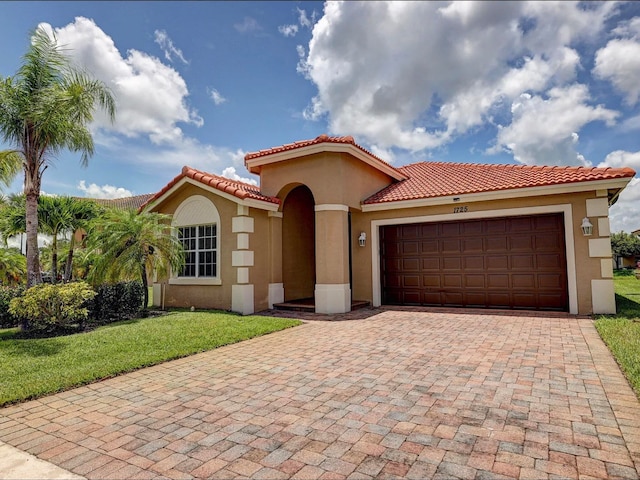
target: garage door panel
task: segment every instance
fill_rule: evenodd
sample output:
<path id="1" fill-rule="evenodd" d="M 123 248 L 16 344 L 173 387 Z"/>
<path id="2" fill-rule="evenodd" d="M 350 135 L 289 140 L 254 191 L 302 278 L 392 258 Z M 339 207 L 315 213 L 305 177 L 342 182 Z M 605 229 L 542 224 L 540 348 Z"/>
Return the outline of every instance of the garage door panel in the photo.
<path id="1" fill-rule="evenodd" d="M 499 237 L 485 237 L 485 252 L 494 252 L 496 251 L 501 252 L 507 251 L 508 247 L 508 237 Z"/>
<path id="2" fill-rule="evenodd" d="M 462 274 L 454 274 L 456 275 L 449 274 L 445 274 L 442 276 L 443 280 L 442 284 L 444 288 L 450 287 L 457 288 L 461 288 L 463 285 L 463 278 Z"/>
<path id="3" fill-rule="evenodd" d="M 482 288 L 482 289 L 486 288 L 485 281 L 485 274 L 468 274 L 463 276 L 463 279 L 465 288 Z"/>
<path id="4" fill-rule="evenodd" d="M 442 270 L 453 270 L 460 271 L 462 268 L 462 258 L 458 257 L 443 257 L 441 264 Z"/>
<path id="5" fill-rule="evenodd" d="M 540 289 L 549 290 L 556 290 L 561 288 L 564 280 L 562 276 L 558 274 L 537 274 L 537 278 Z"/>
<path id="6" fill-rule="evenodd" d="M 440 266 L 440 258 L 438 257 L 425 257 L 423 258 L 422 259 L 422 270 L 425 271 L 440 271 L 441 267 Z"/>
<path id="7" fill-rule="evenodd" d="M 536 285 L 536 276 L 533 272 L 528 274 L 511 274 L 511 286 L 515 289 L 534 289 Z"/>
<path id="8" fill-rule="evenodd" d="M 442 253 L 450 253 L 454 252 L 457 253 L 461 252 L 461 241 L 458 239 L 449 238 L 446 242 L 442 242 L 441 249 Z"/>
<path id="9" fill-rule="evenodd" d="M 536 251 L 557 251 L 557 245 L 562 242 L 558 235 L 546 235 L 540 234 L 535 236 L 535 247 Z"/>
<path id="10" fill-rule="evenodd" d="M 402 254 L 405 255 L 410 255 L 414 254 L 414 255 L 419 253 L 419 244 L 416 240 L 416 242 L 403 242 L 402 245 Z"/>
<path id="11" fill-rule="evenodd" d="M 439 251 L 439 244 L 438 240 L 434 239 L 430 240 L 423 240 L 421 244 L 421 251 L 419 251 L 423 254 L 437 254 Z"/>
<path id="12" fill-rule="evenodd" d="M 483 243 L 482 238 L 471 238 L 469 239 L 464 239 L 462 242 L 462 252 L 467 253 L 479 253 L 483 252 Z"/>
<path id="13" fill-rule="evenodd" d="M 548 254 L 536 254 L 536 261 L 537 269 L 540 270 L 552 269 L 555 270 L 562 264 L 563 258 L 560 254 L 556 253 L 550 253 Z"/>
<path id="14" fill-rule="evenodd" d="M 486 278 L 487 280 L 487 287 L 494 289 L 509 289 L 510 285 L 509 284 L 509 274 L 487 274 Z"/>
<path id="15" fill-rule="evenodd" d="M 487 304 L 487 298 L 485 292 L 465 292 L 465 300 L 464 302 L 466 307 L 484 308 Z"/>
<path id="16" fill-rule="evenodd" d="M 402 270 L 405 271 L 409 271 L 413 272 L 420 271 L 420 263 L 421 263 L 419 258 L 403 258 L 402 261 Z"/>
<path id="17" fill-rule="evenodd" d="M 498 234 L 507 232 L 507 223 L 505 219 L 490 219 L 485 221 L 485 232 L 488 234 Z"/>
<path id="18" fill-rule="evenodd" d="M 446 237 L 458 237 L 461 233 L 460 224 L 452 222 L 453 223 L 444 223 L 440 224 L 441 226 L 440 235 Z"/>
<path id="19" fill-rule="evenodd" d="M 422 277 L 423 281 L 422 286 L 426 288 L 439 288 L 441 285 L 441 276 L 439 275 L 423 275 Z"/>
<path id="20" fill-rule="evenodd" d="M 509 237 L 509 249 L 511 252 L 524 251 L 529 252 L 533 250 L 533 240 L 530 235 L 514 235 Z"/>
<path id="21" fill-rule="evenodd" d="M 480 221 L 470 221 L 460 224 L 462 228 L 462 234 L 466 235 L 477 236 L 481 235 L 483 230 L 483 223 Z"/>
<path id="22" fill-rule="evenodd" d="M 466 271 L 473 270 L 484 270 L 484 256 L 467 256 L 463 258 L 463 267 Z"/>
<path id="23" fill-rule="evenodd" d="M 457 292 L 454 291 L 450 292 L 444 292 L 442 296 L 443 296 L 443 303 L 449 306 L 464 306 L 464 300 L 462 292 Z"/>
<path id="24" fill-rule="evenodd" d="M 412 305 L 419 305 L 422 303 L 421 298 L 421 290 L 404 290 L 402 295 L 403 299 L 403 304 Z"/>
<path id="25" fill-rule="evenodd" d="M 562 213 L 535 216 L 514 217 L 382 227 L 381 234 L 383 301 L 390 303 L 498 308 L 568 310 L 568 294 L 564 237 L 564 222 Z"/>
<path id="26" fill-rule="evenodd" d="M 492 270 L 498 270 L 503 271 L 509 269 L 509 256 L 505 255 L 488 255 L 485 257 L 487 265 L 487 270 L 491 271 Z"/>
<path id="27" fill-rule="evenodd" d="M 512 255 L 511 260 L 511 265 L 512 269 L 523 269 L 530 270 L 535 268 L 535 264 L 534 255 L 530 254 L 526 255 L 523 254 L 519 255 Z"/>

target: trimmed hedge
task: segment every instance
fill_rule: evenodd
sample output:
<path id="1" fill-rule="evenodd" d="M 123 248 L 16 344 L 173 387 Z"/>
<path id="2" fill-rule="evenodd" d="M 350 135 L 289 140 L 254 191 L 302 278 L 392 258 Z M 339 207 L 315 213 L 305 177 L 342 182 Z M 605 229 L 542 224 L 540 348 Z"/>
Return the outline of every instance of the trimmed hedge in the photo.
<path id="1" fill-rule="evenodd" d="M 0 286 L 0 328 L 10 328 L 20 326 L 20 319 L 9 312 L 9 304 L 12 299 L 22 296 L 25 290 L 24 286 Z"/>
<path id="2" fill-rule="evenodd" d="M 89 302 L 89 315 L 90 319 L 97 323 L 102 324 L 131 318 L 137 315 L 142 308 L 144 297 L 144 289 L 141 282 L 133 281 L 99 285 L 96 289 L 96 295 L 93 300 Z"/>

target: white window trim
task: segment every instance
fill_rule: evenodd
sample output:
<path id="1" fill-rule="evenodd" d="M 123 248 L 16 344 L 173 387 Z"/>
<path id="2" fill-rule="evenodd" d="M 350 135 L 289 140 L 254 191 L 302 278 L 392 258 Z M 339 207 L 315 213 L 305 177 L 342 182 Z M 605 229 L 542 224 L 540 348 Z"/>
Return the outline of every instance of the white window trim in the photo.
<path id="1" fill-rule="evenodd" d="M 575 249 L 573 230 L 572 208 L 570 203 L 544 206 L 504 209 L 470 212 L 459 214 L 446 214 L 396 218 L 377 220 L 371 222 L 372 285 L 372 292 L 373 306 L 377 307 L 381 305 L 380 251 L 379 240 L 379 232 L 380 226 L 449 221 L 501 217 L 507 217 L 542 214 L 547 213 L 564 213 L 564 225 L 569 307 L 569 314 L 578 314 L 577 283 Z"/>
<path id="2" fill-rule="evenodd" d="M 222 285 L 221 274 L 221 255 L 220 253 L 222 242 L 220 215 L 214 203 L 209 199 L 201 195 L 192 195 L 180 204 L 173 215 L 172 226 L 175 230 L 175 234 L 178 234 L 177 229 L 183 227 L 187 227 L 214 224 L 216 225 L 216 277 L 182 277 L 178 276 L 177 272 L 172 272 L 169 280 L 169 284 L 176 285 Z"/>

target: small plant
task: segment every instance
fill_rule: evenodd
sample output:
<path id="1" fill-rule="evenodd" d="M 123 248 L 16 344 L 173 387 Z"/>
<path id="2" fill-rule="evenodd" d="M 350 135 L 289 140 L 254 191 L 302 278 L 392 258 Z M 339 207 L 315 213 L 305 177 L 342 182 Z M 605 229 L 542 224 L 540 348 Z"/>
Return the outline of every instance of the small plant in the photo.
<path id="1" fill-rule="evenodd" d="M 22 297 L 15 298 L 10 301 L 9 312 L 13 315 L 22 319 L 23 323 L 23 329 L 46 330 L 53 330 L 62 329 L 73 324 L 78 324 L 82 326 L 87 319 L 89 311 L 85 304 L 97 294 L 85 281 L 67 284 L 56 285 L 46 284 L 39 284 L 27 290 Z"/>

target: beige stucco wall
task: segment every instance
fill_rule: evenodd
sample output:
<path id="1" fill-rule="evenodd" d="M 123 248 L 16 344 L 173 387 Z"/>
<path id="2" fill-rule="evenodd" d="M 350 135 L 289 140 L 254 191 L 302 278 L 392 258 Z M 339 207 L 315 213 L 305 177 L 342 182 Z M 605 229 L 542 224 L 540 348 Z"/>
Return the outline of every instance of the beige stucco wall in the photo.
<path id="1" fill-rule="evenodd" d="M 548 205 L 567 204 L 571 205 L 572 217 L 572 228 L 574 240 L 573 249 L 575 254 L 576 276 L 576 287 L 578 303 L 578 314 L 592 314 L 592 279 L 603 279 L 601 257 L 589 257 L 589 239 L 607 239 L 608 235 L 600 237 L 597 219 L 591 218 L 594 228 L 594 234 L 591 238 L 583 236 L 580 226 L 582 218 L 586 216 L 586 200 L 596 198 L 596 192 L 578 193 L 477 202 L 461 203 L 415 208 L 409 208 L 376 212 L 352 211 L 352 259 L 353 279 L 352 290 L 354 299 L 373 301 L 372 269 L 371 234 L 371 221 L 399 218 L 398 223 L 403 223 L 401 219 L 408 217 L 451 215 L 456 207 L 468 206 L 468 212 L 489 212 L 493 210 L 514 209 Z M 358 247 L 357 237 L 360 231 L 366 232 L 368 237 L 367 246 Z M 445 221 L 470 219 L 469 214 L 461 213 L 449 218 Z"/>
<path id="2" fill-rule="evenodd" d="M 291 188 L 301 184 L 306 185 L 312 192 L 316 205 L 323 204 L 340 204 L 359 209 L 361 201 L 382 189 L 392 182 L 391 178 L 370 166 L 346 153 L 325 152 L 262 166 L 261 175 L 261 190 L 265 195 L 278 196 L 283 199 Z"/>
<path id="3" fill-rule="evenodd" d="M 238 251 L 238 235 L 232 232 L 232 219 L 238 216 L 238 203 L 191 184 L 185 184 L 154 208 L 154 211 L 173 215 L 182 202 L 193 195 L 202 195 L 211 201 L 217 208 L 220 218 L 218 229 L 218 247 L 220 251 L 219 277 L 221 281 L 220 285 L 182 285 L 170 284 L 167 278 L 159 279 L 157 283 L 163 284 L 165 307 L 189 307 L 230 310 L 232 306 L 232 286 L 238 283 L 238 268 L 232 265 L 232 256 L 234 251 Z M 248 250 L 253 251 L 254 265 L 249 267 L 249 284 L 254 284 L 254 308 L 256 312 L 268 308 L 268 282 L 271 256 L 269 246 L 270 234 L 268 212 L 260 209 L 249 208 L 248 213 L 253 219 L 254 231 L 248 234 L 249 241 Z"/>

